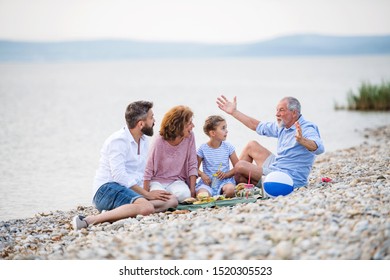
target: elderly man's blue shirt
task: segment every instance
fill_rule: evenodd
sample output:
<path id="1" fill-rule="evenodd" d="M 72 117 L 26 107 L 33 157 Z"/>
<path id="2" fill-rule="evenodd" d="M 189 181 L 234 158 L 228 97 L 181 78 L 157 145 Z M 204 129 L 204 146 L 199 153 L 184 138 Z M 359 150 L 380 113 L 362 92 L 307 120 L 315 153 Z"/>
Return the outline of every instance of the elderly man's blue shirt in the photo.
<path id="1" fill-rule="evenodd" d="M 275 162 L 270 167 L 271 170 L 285 172 L 290 175 L 294 182 L 294 187 L 298 187 L 307 185 L 308 177 L 315 159 L 315 156 L 324 152 L 324 146 L 317 126 L 311 122 L 307 121 L 301 115 L 298 121 L 302 129 L 302 135 L 303 137 L 314 141 L 317 145 L 317 149 L 314 151 L 310 151 L 306 148 L 297 142 L 295 137 L 296 133 L 296 129 L 295 124 L 289 128 L 279 127 L 277 122 L 260 122 L 256 129 L 256 132 L 261 135 L 278 138 L 277 145 L 277 152 Z"/>

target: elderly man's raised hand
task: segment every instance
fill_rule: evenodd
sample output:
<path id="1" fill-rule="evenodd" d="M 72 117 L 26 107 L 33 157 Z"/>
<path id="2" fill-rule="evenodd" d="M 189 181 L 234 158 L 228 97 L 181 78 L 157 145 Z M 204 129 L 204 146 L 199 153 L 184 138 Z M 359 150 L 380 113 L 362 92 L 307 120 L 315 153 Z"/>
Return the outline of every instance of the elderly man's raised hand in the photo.
<path id="1" fill-rule="evenodd" d="M 304 138 L 302 135 L 302 129 L 298 121 L 296 122 L 295 123 L 296 129 L 296 133 L 295 137 L 297 142 L 305 147 L 310 151 L 313 151 L 317 150 L 318 147 L 315 141 L 308 139 Z"/>
<path id="2" fill-rule="evenodd" d="M 300 125 L 298 121 L 296 122 L 295 123 L 296 130 L 296 134 L 295 136 L 298 143 L 301 143 L 302 137 L 302 130 Z"/>
<path id="3" fill-rule="evenodd" d="M 229 101 L 224 95 L 220 95 L 222 96 L 218 97 L 216 102 L 219 108 L 225 112 L 231 115 L 236 110 L 237 104 L 236 97 L 234 97 L 233 102 Z"/>

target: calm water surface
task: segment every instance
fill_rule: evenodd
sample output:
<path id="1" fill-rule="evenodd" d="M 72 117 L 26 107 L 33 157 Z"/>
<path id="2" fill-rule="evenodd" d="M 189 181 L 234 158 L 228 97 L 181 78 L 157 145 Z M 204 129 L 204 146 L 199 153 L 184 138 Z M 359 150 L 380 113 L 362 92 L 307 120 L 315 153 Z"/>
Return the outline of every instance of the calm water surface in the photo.
<path id="1" fill-rule="evenodd" d="M 390 124 L 390 114 L 334 111 L 334 103 L 345 104 L 347 91 L 351 89 L 355 91 L 363 80 L 375 83 L 390 79 L 390 56 L 369 57 L 325 57 L 278 58 L 198 60 L 144 60 L 115 62 L 31 64 L 0 64 L 0 210 L 0 220 L 29 217 L 38 212 L 57 210 L 68 210 L 79 205 L 91 205 L 92 182 L 99 158 L 100 149 L 106 137 L 124 125 L 124 111 L 128 103 L 141 99 L 153 101 L 157 132 L 164 113 L 173 106 L 180 104 L 191 106 L 195 114 L 195 132 L 198 145 L 208 140 L 202 131 L 204 119 L 211 114 L 220 114 L 226 117 L 229 132 L 228 140 L 236 147 L 238 155 L 246 142 L 253 139 L 260 141 L 271 150 L 275 150 L 275 140 L 260 137 L 217 108 L 215 100 L 222 93 L 230 99 L 237 95 L 239 109 L 261 120 L 274 120 L 276 103 L 283 97 L 289 95 L 297 97 L 302 102 L 302 112 L 305 118 L 318 124 L 327 152 L 356 145 L 364 141 L 363 128 Z"/>

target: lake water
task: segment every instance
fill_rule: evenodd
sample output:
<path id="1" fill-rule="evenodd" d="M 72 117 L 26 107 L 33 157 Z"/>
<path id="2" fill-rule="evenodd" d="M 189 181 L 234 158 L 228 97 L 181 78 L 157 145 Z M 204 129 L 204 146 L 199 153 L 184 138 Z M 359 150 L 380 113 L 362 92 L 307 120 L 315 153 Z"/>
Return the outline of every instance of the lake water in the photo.
<path id="1" fill-rule="evenodd" d="M 302 112 L 305 118 L 318 124 L 327 152 L 356 145 L 364 141 L 363 128 L 390 124 L 390 113 L 347 112 L 334 110 L 334 103 L 345 104 L 347 91 L 351 89 L 355 91 L 363 80 L 375 83 L 390 79 L 390 56 L 374 56 L 369 57 L 301 57 L 195 60 L 140 60 L 112 62 L 0 64 L 0 210 L 0 220 L 29 217 L 36 213 L 54 210 L 68 210 L 79 205 L 91 205 L 92 182 L 99 158 L 100 149 L 105 139 L 112 133 L 124 125 L 124 111 L 128 103 L 141 99 L 153 101 L 157 132 L 164 113 L 173 106 L 180 104 L 189 105 L 193 110 L 197 145 L 208 140 L 202 131 L 204 119 L 211 114 L 220 114 L 226 117 L 229 131 L 228 139 L 236 148 L 238 156 L 248 140 L 257 139 L 274 152 L 276 140 L 260 137 L 217 108 L 215 100 L 221 93 L 230 98 L 237 96 L 239 109 L 260 120 L 275 120 L 275 106 L 281 98 L 288 95 L 297 97 L 302 102 Z"/>

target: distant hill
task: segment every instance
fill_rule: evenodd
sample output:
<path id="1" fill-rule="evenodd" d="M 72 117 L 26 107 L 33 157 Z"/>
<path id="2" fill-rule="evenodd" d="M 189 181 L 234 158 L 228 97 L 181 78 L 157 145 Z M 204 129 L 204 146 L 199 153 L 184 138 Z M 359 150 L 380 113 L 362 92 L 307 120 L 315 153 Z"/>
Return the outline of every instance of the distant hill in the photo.
<path id="1" fill-rule="evenodd" d="M 382 36 L 326 36 L 310 35 L 303 35 L 285 36 L 270 40 L 247 44 L 227 44 L 223 45 L 215 44 L 180 43 L 154 42 L 146 42 L 122 40 L 71 41 L 67 42 L 36 42 L 0 41 L 0 62 L 29 61 L 27 62 L 42 61 L 78 61 L 135 59 L 150 58 L 200 58 L 223 57 L 290 56 L 298 56 L 317 55 L 321 56 L 332 55 L 369 55 L 390 54 L 390 35 Z"/>

